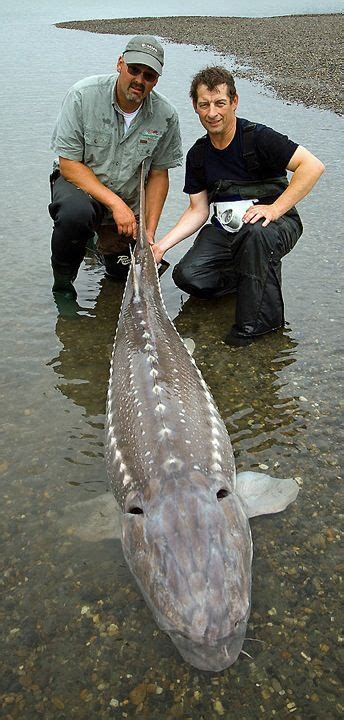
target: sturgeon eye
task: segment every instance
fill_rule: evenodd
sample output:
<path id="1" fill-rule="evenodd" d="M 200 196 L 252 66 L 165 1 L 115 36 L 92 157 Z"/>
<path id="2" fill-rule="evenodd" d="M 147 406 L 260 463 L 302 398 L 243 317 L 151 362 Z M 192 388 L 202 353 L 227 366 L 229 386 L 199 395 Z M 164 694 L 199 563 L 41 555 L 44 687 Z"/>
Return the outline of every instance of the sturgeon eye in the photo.
<path id="1" fill-rule="evenodd" d="M 221 500 L 229 495 L 229 491 L 225 488 L 221 488 L 221 489 L 217 491 L 217 497 L 218 501 L 222 501 Z"/>
<path id="2" fill-rule="evenodd" d="M 130 492 L 125 502 L 124 512 L 127 514 L 131 514 L 135 515 L 144 514 L 143 508 L 143 504 L 140 496 L 137 492 L 133 491 L 135 492 Z"/>

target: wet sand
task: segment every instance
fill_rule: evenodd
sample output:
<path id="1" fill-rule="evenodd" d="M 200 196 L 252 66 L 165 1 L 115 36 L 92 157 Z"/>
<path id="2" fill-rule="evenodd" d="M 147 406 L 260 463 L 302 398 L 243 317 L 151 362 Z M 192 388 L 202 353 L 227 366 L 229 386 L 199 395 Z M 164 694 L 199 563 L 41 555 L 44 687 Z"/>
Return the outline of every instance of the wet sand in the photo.
<path id="1" fill-rule="evenodd" d="M 244 77 L 261 82 L 286 101 L 302 103 L 306 105 L 331 110 L 338 114 L 343 114 L 342 74 L 343 70 L 343 14 L 323 14 L 274 17 L 268 18 L 193 17 L 129 18 L 58 23 L 56 27 L 82 30 L 91 32 L 123 35 L 152 34 L 176 43 L 191 44 L 204 48 L 208 47 L 224 56 L 233 58 L 233 71 L 236 77 Z"/>

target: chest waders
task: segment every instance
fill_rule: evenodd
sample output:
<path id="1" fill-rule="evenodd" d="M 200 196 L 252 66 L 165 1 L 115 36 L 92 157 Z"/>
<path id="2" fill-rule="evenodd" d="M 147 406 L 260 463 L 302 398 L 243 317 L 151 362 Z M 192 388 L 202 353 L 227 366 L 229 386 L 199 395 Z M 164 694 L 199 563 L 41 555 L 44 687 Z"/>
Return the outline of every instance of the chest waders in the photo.
<path id="1" fill-rule="evenodd" d="M 193 245 L 174 269 L 173 278 L 178 287 L 192 295 L 203 297 L 218 297 L 236 291 L 237 295 L 235 324 L 224 340 L 229 343 L 248 340 L 284 326 L 284 307 L 281 286 L 281 260 L 295 245 L 302 232 L 302 224 L 296 209 L 292 208 L 278 220 L 262 228 L 262 221 L 245 224 L 237 233 L 230 233 L 216 226 L 216 218 L 202 228 Z M 263 204 L 270 204 L 288 187 L 288 179 L 284 176 L 237 182 L 219 179 L 208 192 L 209 205 L 212 201 L 220 202 L 233 195 L 243 200 L 256 198 Z M 257 176 L 261 173 L 253 145 L 253 125 L 247 126 L 243 130 L 245 160 L 249 170 Z M 199 141 L 199 169 L 201 173 L 205 158 L 205 137 Z"/>

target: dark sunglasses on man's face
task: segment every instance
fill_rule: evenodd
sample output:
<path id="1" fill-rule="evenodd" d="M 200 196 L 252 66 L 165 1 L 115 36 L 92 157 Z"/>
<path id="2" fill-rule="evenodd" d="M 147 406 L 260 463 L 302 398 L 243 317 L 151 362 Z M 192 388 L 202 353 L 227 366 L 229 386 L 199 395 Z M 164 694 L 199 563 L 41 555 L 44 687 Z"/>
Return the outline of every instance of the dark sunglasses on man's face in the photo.
<path id="1" fill-rule="evenodd" d="M 137 66 L 132 64 L 128 64 L 127 67 L 129 74 L 135 77 L 141 74 L 142 74 L 143 78 L 148 82 L 153 82 L 157 80 L 159 76 L 156 72 L 147 70 L 142 70 Z"/>

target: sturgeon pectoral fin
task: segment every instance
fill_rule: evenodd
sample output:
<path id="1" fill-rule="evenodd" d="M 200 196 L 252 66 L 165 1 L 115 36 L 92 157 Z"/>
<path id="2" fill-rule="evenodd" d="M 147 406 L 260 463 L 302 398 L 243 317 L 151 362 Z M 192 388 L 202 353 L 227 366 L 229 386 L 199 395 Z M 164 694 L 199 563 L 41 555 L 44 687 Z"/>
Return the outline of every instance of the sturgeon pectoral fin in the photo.
<path id="1" fill-rule="evenodd" d="M 191 338 L 182 338 L 184 344 L 190 355 L 193 355 L 193 353 L 195 349 L 195 343 L 193 339 Z"/>
<path id="2" fill-rule="evenodd" d="M 87 542 L 95 542 L 107 539 L 121 538 L 121 511 L 112 494 L 109 492 L 86 501 L 81 501 L 66 507 L 63 516 L 58 520 L 58 524 L 61 529 L 72 536 L 74 535 Z"/>
<path id="3" fill-rule="evenodd" d="M 270 514 L 283 511 L 288 505 L 296 499 L 299 489 L 297 482 L 292 478 L 283 479 L 271 477 L 263 473 L 249 472 L 242 472 L 237 475 L 236 490 L 244 504 L 248 517 L 252 517 L 265 514 Z"/>

